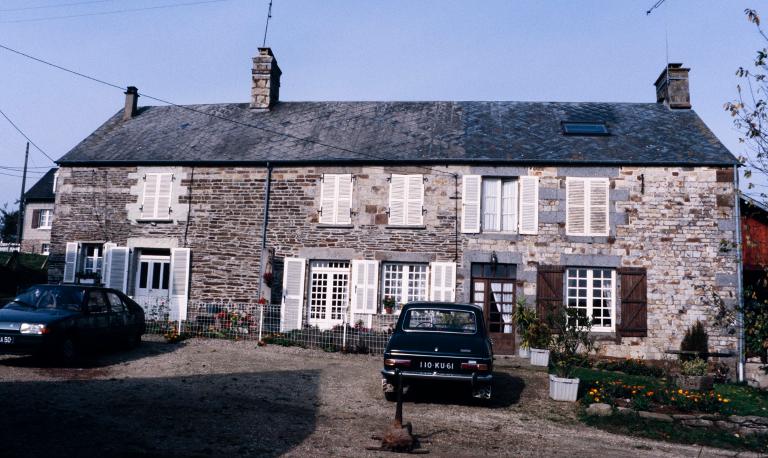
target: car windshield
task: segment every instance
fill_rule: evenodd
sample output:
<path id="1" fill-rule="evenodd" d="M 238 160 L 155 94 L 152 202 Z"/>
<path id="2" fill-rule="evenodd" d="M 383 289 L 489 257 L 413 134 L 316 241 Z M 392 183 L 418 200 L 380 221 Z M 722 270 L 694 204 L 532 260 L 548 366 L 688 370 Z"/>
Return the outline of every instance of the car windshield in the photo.
<path id="1" fill-rule="evenodd" d="M 408 310 L 403 322 L 403 329 L 407 330 L 430 331 L 450 332 L 472 334 L 476 333 L 477 327 L 475 313 L 471 311 L 443 309 L 437 308 L 415 308 Z"/>
<path id="2" fill-rule="evenodd" d="M 21 306 L 45 309 L 54 309 L 80 311 L 85 291 L 79 288 L 50 286 L 41 286 L 28 289 L 17 296 L 9 306 Z"/>

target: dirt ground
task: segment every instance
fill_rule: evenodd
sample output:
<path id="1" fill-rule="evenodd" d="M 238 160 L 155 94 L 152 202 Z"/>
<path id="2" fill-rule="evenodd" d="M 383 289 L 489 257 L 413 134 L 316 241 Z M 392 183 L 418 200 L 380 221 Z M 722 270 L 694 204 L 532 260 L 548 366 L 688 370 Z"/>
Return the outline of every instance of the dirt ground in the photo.
<path id="1" fill-rule="evenodd" d="M 370 437 L 379 434 L 394 417 L 395 406 L 382 398 L 379 373 L 381 357 L 339 354 L 276 346 L 256 347 L 255 343 L 194 339 L 171 345 L 157 338 L 148 336 L 137 350 L 96 355 L 77 368 L 56 367 L 25 357 L 0 355 L 0 456 L 200 456 L 392 456 L 388 453 L 365 450 L 379 444 Z M 411 422 L 422 449 L 436 456 L 512 455 L 517 456 L 736 456 L 736 452 L 664 443 L 609 434 L 577 423 L 575 404 L 548 401 L 546 373 L 513 357 L 496 361 L 494 400 L 489 406 L 478 405 L 468 398 L 455 399 L 451 390 L 414 390 L 406 397 L 403 420 Z"/>

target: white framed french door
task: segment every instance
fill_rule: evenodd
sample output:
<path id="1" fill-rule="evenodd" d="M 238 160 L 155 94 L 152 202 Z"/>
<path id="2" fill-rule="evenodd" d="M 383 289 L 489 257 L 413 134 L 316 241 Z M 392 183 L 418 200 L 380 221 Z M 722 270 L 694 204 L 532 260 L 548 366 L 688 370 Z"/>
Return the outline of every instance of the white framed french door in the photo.
<path id="1" fill-rule="evenodd" d="M 170 256 L 160 255 L 140 255 L 137 268 L 136 277 L 136 296 L 139 298 L 163 298 L 167 299 L 169 296 L 170 272 Z"/>
<path id="2" fill-rule="evenodd" d="M 346 261 L 310 261 L 309 299 L 309 324 L 324 329 L 329 329 L 344 322 L 344 317 L 348 313 L 349 295 L 350 263 Z"/>

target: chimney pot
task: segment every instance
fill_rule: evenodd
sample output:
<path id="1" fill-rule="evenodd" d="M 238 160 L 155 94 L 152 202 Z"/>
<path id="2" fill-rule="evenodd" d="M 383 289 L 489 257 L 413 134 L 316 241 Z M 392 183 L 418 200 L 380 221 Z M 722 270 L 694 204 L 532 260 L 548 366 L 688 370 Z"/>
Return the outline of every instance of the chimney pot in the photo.
<path id="1" fill-rule="evenodd" d="M 257 110 L 270 110 L 279 100 L 280 77 L 282 73 L 271 49 L 267 47 L 263 47 L 259 49 L 259 55 L 253 58 L 252 79 L 251 97 L 250 108 Z"/>
<path id="2" fill-rule="evenodd" d="M 128 86 L 125 94 L 126 96 L 124 112 L 123 116 L 123 120 L 129 120 L 133 118 L 137 113 L 137 106 L 139 94 L 138 93 L 138 89 L 134 86 Z"/>
<path id="3" fill-rule="evenodd" d="M 663 103 L 672 109 L 691 109 L 689 83 L 689 75 L 690 68 L 684 68 L 681 63 L 669 63 L 657 79 L 654 84 L 656 88 L 657 103 Z"/>

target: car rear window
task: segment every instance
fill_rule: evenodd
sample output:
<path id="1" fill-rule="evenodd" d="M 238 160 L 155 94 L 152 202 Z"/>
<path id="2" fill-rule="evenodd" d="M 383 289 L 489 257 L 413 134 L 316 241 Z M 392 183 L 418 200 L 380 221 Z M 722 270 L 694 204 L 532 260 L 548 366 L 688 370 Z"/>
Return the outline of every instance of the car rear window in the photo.
<path id="1" fill-rule="evenodd" d="M 403 323 L 403 329 L 408 330 L 425 331 L 448 332 L 474 334 L 477 330 L 477 325 L 475 313 L 471 311 L 455 310 L 435 308 L 414 308 L 407 311 Z"/>

